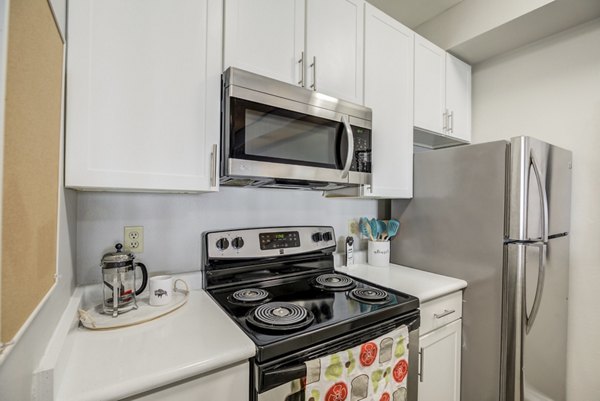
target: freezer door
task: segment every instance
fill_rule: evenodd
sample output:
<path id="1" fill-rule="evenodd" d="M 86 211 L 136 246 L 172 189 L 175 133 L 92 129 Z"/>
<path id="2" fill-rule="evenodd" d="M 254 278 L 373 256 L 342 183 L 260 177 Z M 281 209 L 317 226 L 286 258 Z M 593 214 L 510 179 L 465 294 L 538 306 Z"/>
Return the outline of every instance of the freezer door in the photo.
<path id="1" fill-rule="evenodd" d="M 511 139 L 511 153 L 508 238 L 516 241 L 531 240 L 536 241 L 541 240 L 545 242 L 548 236 L 570 232 L 571 176 L 571 166 L 572 156 L 571 152 L 530 137 L 520 136 Z"/>
<path id="2" fill-rule="evenodd" d="M 502 377 L 504 394 L 500 395 L 502 401 L 564 401 L 566 397 L 566 355 L 569 236 L 552 239 L 546 244 L 506 244 L 507 261 L 504 294 L 504 327 L 502 358 L 504 367 Z"/>

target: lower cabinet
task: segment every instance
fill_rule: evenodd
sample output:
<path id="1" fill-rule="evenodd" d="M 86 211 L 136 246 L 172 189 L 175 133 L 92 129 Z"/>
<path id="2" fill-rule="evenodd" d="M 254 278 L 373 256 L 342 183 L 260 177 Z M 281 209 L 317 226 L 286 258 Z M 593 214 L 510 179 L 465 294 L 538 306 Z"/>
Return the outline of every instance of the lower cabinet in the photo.
<path id="1" fill-rule="evenodd" d="M 134 401 L 204 401 L 214 400 L 227 401 L 249 401 L 249 366 L 248 361 L 240 364 L 225 368 L 203 375 L 198 376 L 134 396 L 124 399 Z"/>
<path id="2" fill-rule="evenodd" d="M 460 401 L 460 371 L 461 349 L 461 328 L 462 318 L 455 321 L 420 338 L 420 356 L 418 401 Z"/>
<path id="3" fill-rule="evenodd" d="M 419 374 L 418 401 L 460 401 L 461 361 L 461 345 L 462 323 L 461 314 L 462 292 L 458 292 L 423 304 L 421 313 L 423 322 L 422 331 L 419 342 Z M 433 320 L 440 323 L 435 325 L 426 324 L 427 320 Z"/>

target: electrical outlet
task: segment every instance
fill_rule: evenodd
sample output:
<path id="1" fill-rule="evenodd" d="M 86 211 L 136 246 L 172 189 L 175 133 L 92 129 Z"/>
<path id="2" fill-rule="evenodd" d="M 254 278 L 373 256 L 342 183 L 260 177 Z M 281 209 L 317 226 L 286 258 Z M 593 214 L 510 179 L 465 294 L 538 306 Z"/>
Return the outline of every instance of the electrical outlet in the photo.
<path id="1" fill-rule="evenodd" d="M 360 232 L 359 228 L 359 224 L 358 220 L 353 219 L 349 219 L 351 220 L 348 220 L 348 235 L 358 236 Z"/>
<path id="2" fill-rule="evenodd" d="M 144 243 L 143 226 L 124 226 L 124 248 L 128 251 L 136 253 L 142 253 L 144 248 Z"/>

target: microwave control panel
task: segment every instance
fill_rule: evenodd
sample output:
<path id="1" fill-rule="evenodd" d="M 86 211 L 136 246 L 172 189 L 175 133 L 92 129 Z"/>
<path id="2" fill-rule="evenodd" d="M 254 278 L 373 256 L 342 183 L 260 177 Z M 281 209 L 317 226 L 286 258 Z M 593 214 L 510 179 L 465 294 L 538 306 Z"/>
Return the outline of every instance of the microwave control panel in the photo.
<path id="1" fill-rule="evenodd" d="M 351 171 L 371 173 L 371 131 L 372 130 L 358 127 L 353 127 L 354 141 L 354 158 L 351 167 Z"/>

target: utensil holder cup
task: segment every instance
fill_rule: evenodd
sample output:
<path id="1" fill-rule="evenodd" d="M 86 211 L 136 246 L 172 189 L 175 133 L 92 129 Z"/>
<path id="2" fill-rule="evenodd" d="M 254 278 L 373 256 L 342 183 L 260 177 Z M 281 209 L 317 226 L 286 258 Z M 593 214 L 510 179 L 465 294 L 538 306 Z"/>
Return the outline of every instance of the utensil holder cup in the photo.
<path id="1" fill-rule="evenodd" d="M 372 266 L 383 267 L 389 266 L 390 258 L 390 241 L 368 241 L 368 264 Z"/>

